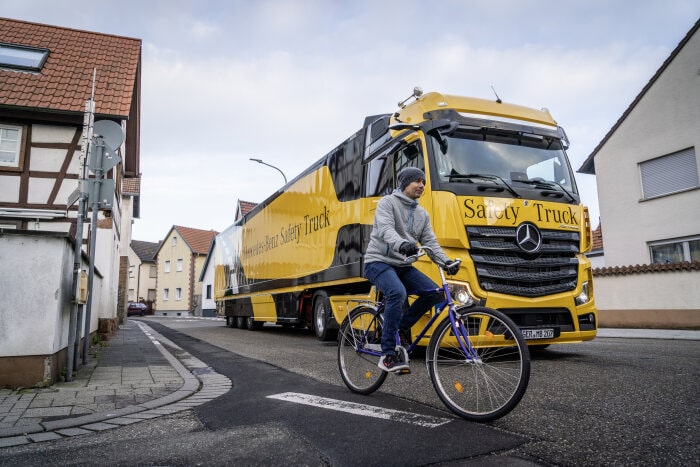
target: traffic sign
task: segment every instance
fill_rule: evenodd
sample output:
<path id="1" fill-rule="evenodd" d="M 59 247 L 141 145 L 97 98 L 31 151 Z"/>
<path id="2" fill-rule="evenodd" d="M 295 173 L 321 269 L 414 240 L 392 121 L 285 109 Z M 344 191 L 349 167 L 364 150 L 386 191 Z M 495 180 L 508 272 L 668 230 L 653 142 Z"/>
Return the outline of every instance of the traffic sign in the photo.
<path id="1" fill-rule="evenodd" d="M 112 209 L 113 205 L 115 184 L 113 179 L 101 179 L 99 198 L 99 209 Z M 92 207 L 95 201 L 94 196 L 94 186 L 98 179 L 89 179 L 88 182 L 89 203 Z"/>

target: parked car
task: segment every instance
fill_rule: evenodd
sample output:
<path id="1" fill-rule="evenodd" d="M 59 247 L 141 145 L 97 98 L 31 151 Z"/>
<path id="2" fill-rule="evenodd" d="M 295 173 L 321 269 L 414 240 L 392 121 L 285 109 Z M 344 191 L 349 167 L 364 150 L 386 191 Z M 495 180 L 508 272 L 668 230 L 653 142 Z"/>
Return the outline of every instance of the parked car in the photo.
<path id="1" fill-rule="evenodd" d="M 147 313 L 148 309 L 147 305 L 143 303 L 137 302 L 128 302 L 127 316 L 137 315 L 139 316 L 143 316 Z"/>

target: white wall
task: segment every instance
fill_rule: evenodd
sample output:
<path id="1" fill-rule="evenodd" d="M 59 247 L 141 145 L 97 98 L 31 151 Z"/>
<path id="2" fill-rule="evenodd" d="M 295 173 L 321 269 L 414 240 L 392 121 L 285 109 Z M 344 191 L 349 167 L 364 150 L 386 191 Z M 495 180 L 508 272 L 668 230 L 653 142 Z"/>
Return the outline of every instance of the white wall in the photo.
<path id="1" fill-rule="evenodd" d="M 51 355 L 66 347 L 68 340 L 70 313 L 73 308 L 72 296 L 73 245 L 63 236 L 52 235 L 44 236 L 32 236 L 8 234 L 0 237 L 0 291 L 2 291 L 2 303 L 0 307 L 0 357 L 36 355 Z M 98 294 L 101 288 L 101 279 L 96 276 L 94 282 Z M 97 319 L 91 321 L 91 331 L 97 330 Z M 27 284 L 33 285 L 28 289 Z"/>
<path id="2" fill-rule="evenodd" d="M 207 265 L 207 268 L 204 272 L 202 283 L 202 310 L 207 310 L 211 311 L 216 310 L 216 304 L 214 298 L 214 275 L 216 262 L 215 260 L 218 246 L 215 244 L 212 254 Z M 207 285 L 210 285 L 212 291 L 210 300 L 206 298 Z"/>
<path id="3" fill-rule="evenodd" d="M 700 309 L 700 271 L 680 271 L 674 272 L 634 274 L 602 276 L 594 276 L 594 284 L 596 305 L 599 310 L 629 310 L 662 309 L 671 310 Z M 666 293 L 670 290 L 680 290 L 684 293 Z"/>

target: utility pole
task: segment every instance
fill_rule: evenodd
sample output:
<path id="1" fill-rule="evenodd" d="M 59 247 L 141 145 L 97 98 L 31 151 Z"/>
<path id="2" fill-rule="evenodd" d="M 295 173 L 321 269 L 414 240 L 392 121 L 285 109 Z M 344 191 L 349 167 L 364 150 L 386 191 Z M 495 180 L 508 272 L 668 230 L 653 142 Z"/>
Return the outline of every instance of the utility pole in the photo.
<path id="1" fill-rule="evenodd" d="M 91 230 L 89 255 L 88 292 L 85 320 L 85 329 L 82 356 L 83 364 L 87 364 L 93 297 L 93 291 L 98 219 L 100 209 L 113 208 L 115 186 L 113 179 L 105 179 L 104 175 L 121 161 L 121 157 L 117 153 L 124 140 L 124 134 L 120 125 L 110 120 L 99 120 L 93 126 L 93 139 L 89 159 L 88 168 L 95 174 L 95 178 L 90 180 L 89 199 L 92 211 Z"/>
<path id="2" fill-rule="evenodd" d="M 95 103 L 94 99 L 96 75 L 96 69 L 93 69 L 93 75 L 91 97 L 86 101 L 82 134 L 81 139 L 80 168 L 80 178 L 78 188 L 69 196 L 68 205 L 78 202 L 78 212 L 76 220 L 76 226 L 74 250 L 73 287 L 75 304 L 71 311 L 69 323 L 69 331 L 67 353 L 67 365 L 65 378 L 67 382 L 72 381 L 73 371 L 77 366 L 80 335 L 79 331 L 85 301 L 84 296 L 81 292 L 82 278 L 82 252 L 83 226 L 86 216 L 88 194 L 86 190 L 87 166 L 87 156 L 92 138 L 94 119 Z"/>

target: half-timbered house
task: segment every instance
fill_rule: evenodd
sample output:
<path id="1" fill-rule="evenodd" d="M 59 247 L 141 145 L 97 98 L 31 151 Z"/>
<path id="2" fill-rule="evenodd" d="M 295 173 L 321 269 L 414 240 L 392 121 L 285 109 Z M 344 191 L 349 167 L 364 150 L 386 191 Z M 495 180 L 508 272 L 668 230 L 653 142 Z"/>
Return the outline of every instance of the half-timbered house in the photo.
<path id="1" fill-rule="evenodd" d="M 95 271 L 88 334 L 96 333 L 102 324 L 111 329 L 124 312 L 127 300 L 128 258 L 132 219 L 138 216 L 139 184 L 129 182 L 139 178 L 139 141 L 141 40 L 132 38 L 0 18 L 0 386 L 28 386 L 53 383 L 67 364 L 70 317 L 76 309 L 73 270 L 78 206 L 74 201 L 82 172 L 86 102 L 94 92 L 95 120 L 111 120 L 120 126 L 125 136 L 124 143 L 117 149 L 122 161 L 105 175 L 114 181 L 114 200 L 110 208 L 100 209 L 96 229 L 91 232 L 89 216 L 81 239 L 83 257 L 87 258 L 91 236 L 96 236 Z"/>

